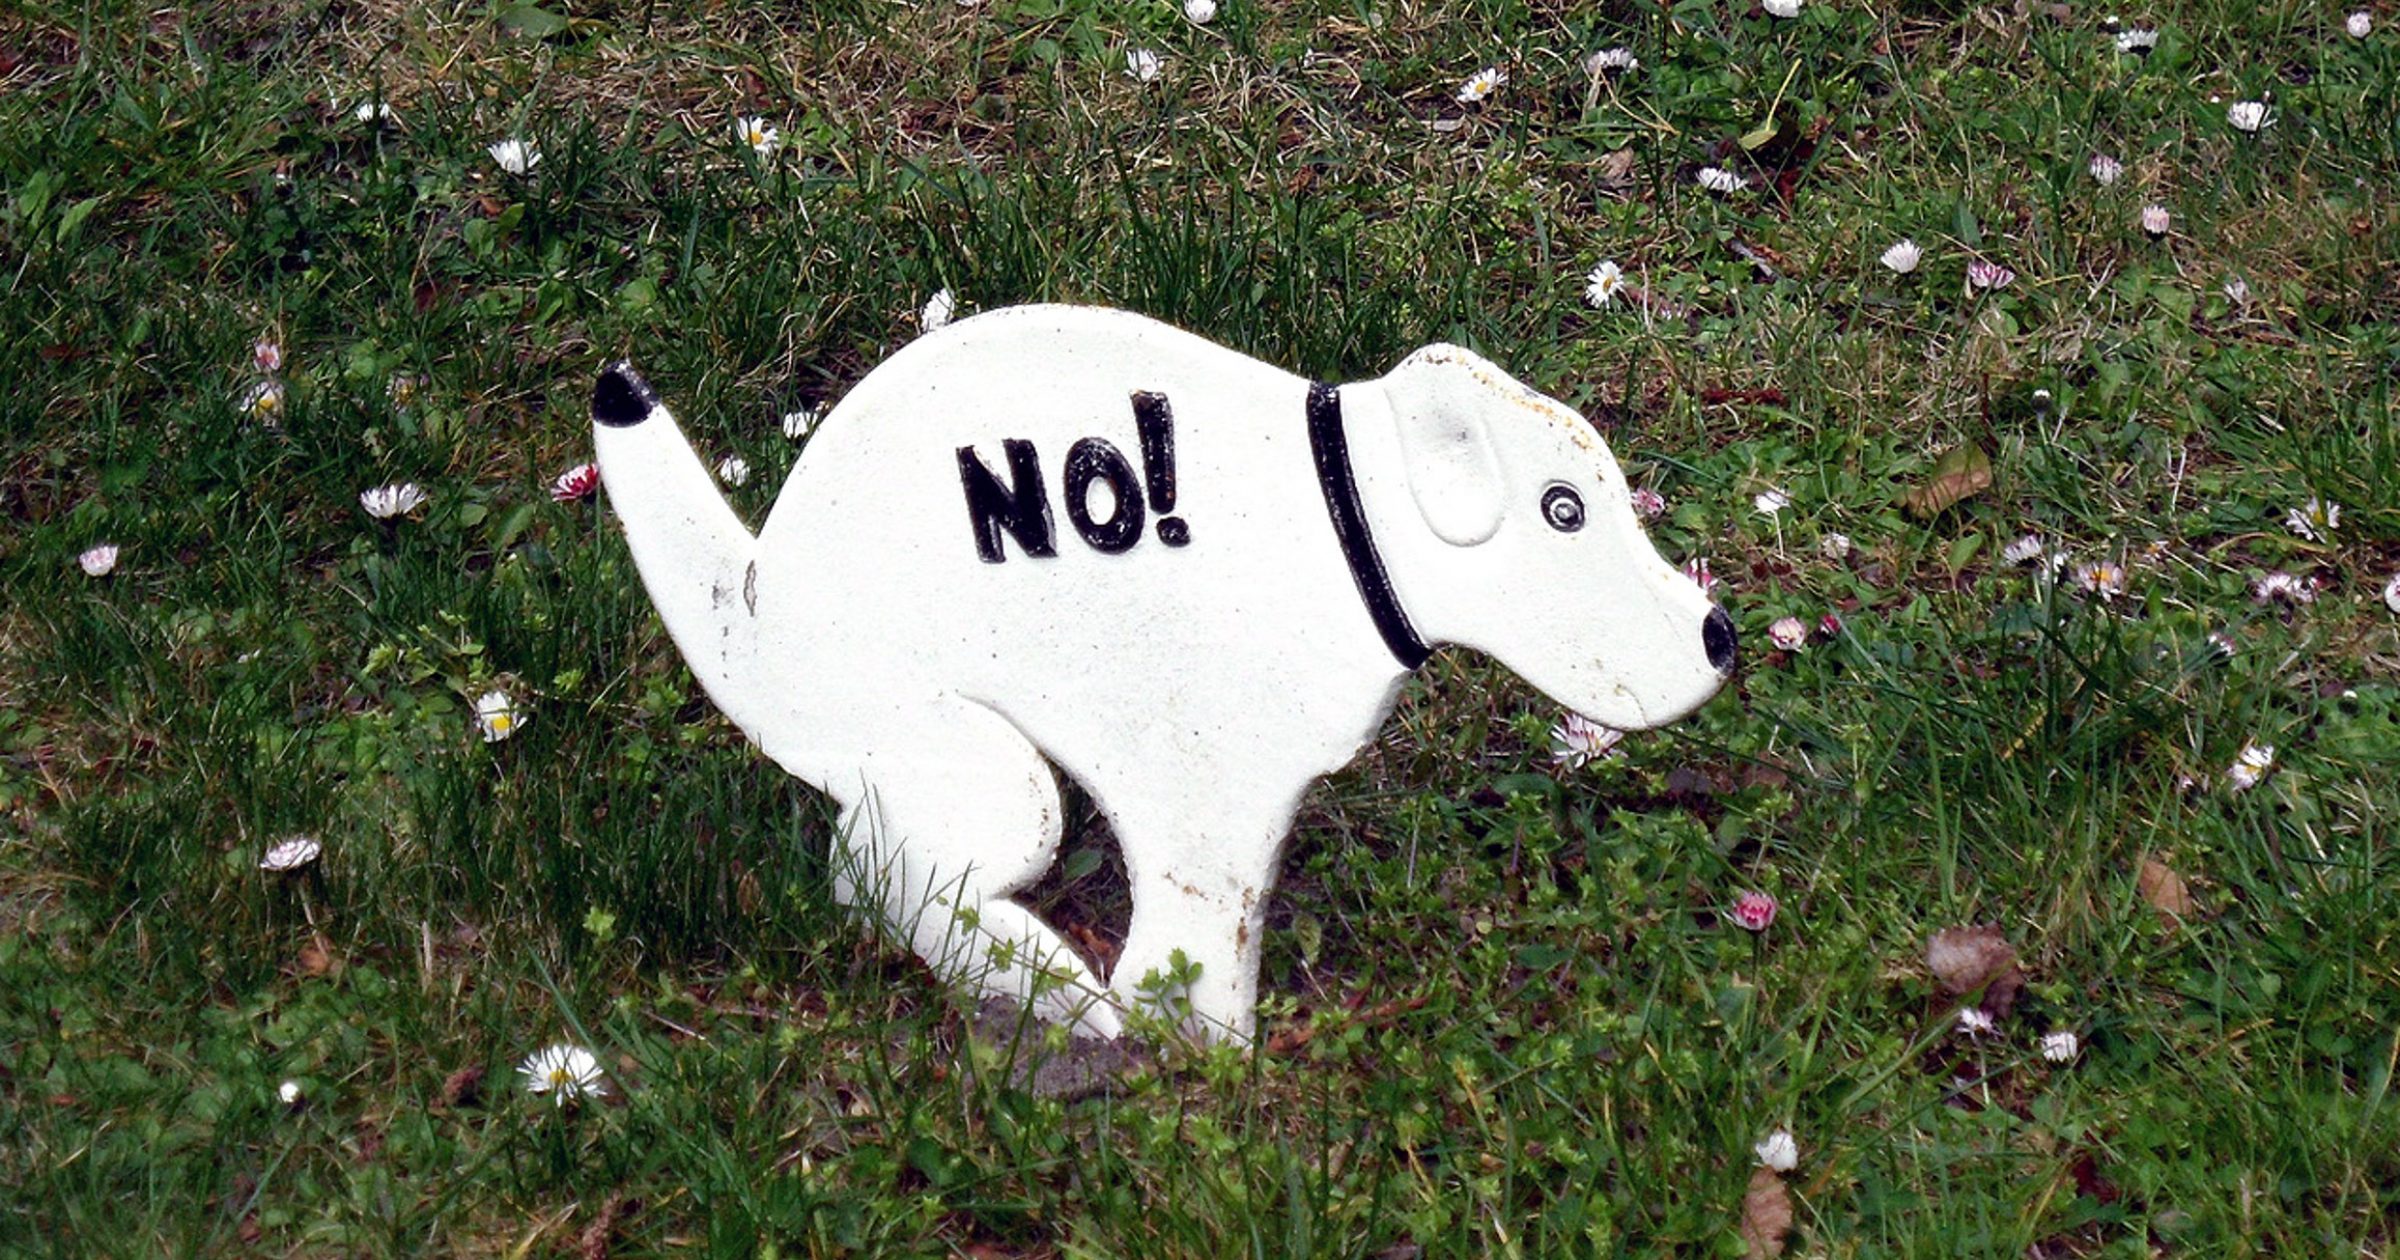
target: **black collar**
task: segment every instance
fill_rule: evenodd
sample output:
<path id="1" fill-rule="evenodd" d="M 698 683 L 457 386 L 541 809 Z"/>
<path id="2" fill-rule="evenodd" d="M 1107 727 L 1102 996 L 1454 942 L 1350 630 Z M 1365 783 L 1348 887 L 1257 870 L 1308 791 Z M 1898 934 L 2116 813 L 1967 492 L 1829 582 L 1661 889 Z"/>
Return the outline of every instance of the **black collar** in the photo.
<path id="1" fill-rule="evenodd" d="M 1432 652 L 1415 630 L 1400 605 L 1376 549 L 1364 515 L 1349 457 L 1338 386 L 1314 382 L 1310 387 L 1306 411 L 1310 443 L 1320 486 L 1346 563 L 1377 628 L 1392 654 L 1406 669 L 1416 670 Z"/>

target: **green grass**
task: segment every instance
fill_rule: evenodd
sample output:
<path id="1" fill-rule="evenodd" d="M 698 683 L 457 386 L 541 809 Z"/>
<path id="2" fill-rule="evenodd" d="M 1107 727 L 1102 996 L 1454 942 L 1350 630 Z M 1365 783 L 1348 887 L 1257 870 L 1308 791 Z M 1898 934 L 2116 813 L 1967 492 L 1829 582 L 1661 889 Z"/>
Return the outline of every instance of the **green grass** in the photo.
<path id="1" fill-rule="evenodd" d="M 2400 217 L 2400 20 L 2353 41 L 2325 7 L 2168 3 L 2149 59 L 2120 57 L 2093 12 L 1814 2 L 1788 23 L 1728 5 L 1228 2 L 1215 24 L 1086 0 L 576 7 L 553 33 L 525 6 L 249 5 L 226 14 L 31 4 L 0 21 L 0 576 L 0 1254 L 570 1254 L 608 1207 L 612 1255 L 1735 1255 L 1753 1141 L 1792 1130 L 1797 1255 L 2382 1255 L 2400 1234 L 2394 765 L 2400 765 L 2400 634 L 2380 590 L 2400 567 Z M 1270 917 L 1264 1052 L 1173 1050 L 1095 1098 L 1036 1098 L 917 965 L 831 908 L 825 871 L 834 814 L 713 714 L 661 631 L 603 506 L 550 502 L 548 479 L 588 456 L 585 398 L 603 360 L 635 355 L 711 456 L 742 454 L 756 472 L 734 503 L 756 522 L 796 456 L 776 417 L 833 400 L 916 332 L 913 311 L 944 285 L 971 311 L 1038 299 L 1119 304 L 1320 378 L 1375 376 L 1425 341 L 1460 340 L 1595 418 L 1638 480 L 1668 496 L 1662 550 L 1711 560 L 1750 651 L 1740 682 L 1691 721 L 1572 774 L 1547 757 L 1555 709 L 1488 660 L 1445 652 L 1368 757 L 1311 795 Z M 1985 922 L 2015 944 L 2028 986 L 1994 1037 L 1968 1040 L 1924 959 L 1930 932 Z M 614 1102 L 560 1111 L 520 1090 L 514 1065 L 555 1040 L 593 1045 L 621 1087 Z M 1087 802 L 1045 905 L 1104 934 L 1121 903 Z M 2107 603 L 1999 560 L 2023 532 L 2131 571 Z M 1963 445 L 1989 455 L 1994 484 L 1927 520 L 1900 500 Z M 1582 304 L 1583 273 L 1607 257 L 1652 293 L 1657 312 Z M 277 423 L 241 413 L 259 338 L 282 346 Z M 416 519 L 378 527 L 357 494 L 402 479 L 433 493 Z M 528 714 L 515 739 L 478 742 L 472 703 L 499 686 Z M 2178 921 L 2144 899 L 2145 860 L 2187 879 L 2198 911 Z M 293 832 L 326 842 L 310 873 L 266 877 L 257 856 Z M 2272 569 L 2317 579 L 2313 605 L 2260 607 L 2250 583 Z M 1721 915 L 1749 887 L 1777 895 L 1782 916 L 1755 938 Z M 1832 611 L 1841 633 L 1775 654 L 1768 624 Z M 2312 495 L 2343 505 L 2330 541 L 2297 538 L 2283 517 Z M 2237 794 L 2224 774 L 2247 741 L 2279 750 L 2266 782 Z M 502 176 L 484 146 L 512 134 L 541 146 L 531 178 Z M 762 163 L 731 136 L 750 112 L 782 128 L 786 151 Z M 1595 86 L 1581 58 L 1620 43 L 1642 70 Z M 2244 137 L 2223 105 L 2271 90 L 2275 122 Z M 2013 267 L 2010 288 L 1968 295 L 1970 257 Z M 1480 108 L 1452 93 L 1491 63 L 1510 81 Z M 115 574 L 87 580 L 74 558 L 101 541 L 123 548 Z M 1929 254 L 1907 278 L 1874 262 L 1901 235 Z M 1721 199 L 1691 182 L 1712 161 L 1754 180 Z M 1123 74 L 1129 44 L 1164 50 L 1156 84 Z M 2082 1035 L 2070 1066 L 2035 1051 L 2050 1028 Z M 2176 215 L 2162 243 L 2135 226 L 2148 201 Z"/>

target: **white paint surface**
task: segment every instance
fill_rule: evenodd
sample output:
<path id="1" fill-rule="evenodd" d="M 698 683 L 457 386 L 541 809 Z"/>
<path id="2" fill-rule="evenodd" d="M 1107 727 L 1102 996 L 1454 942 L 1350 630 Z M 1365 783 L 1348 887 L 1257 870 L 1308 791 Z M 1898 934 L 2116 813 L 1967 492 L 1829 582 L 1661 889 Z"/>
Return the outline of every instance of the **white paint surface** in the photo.
<path id="1" fill-rule="evenodd" d="M 1388 717 L 1407 670 L 1384 643 L 1339 545 L 1310 448 L 1306 380 L 1145 317 L 1092 307 L 1032 306 L 983 313 L 911 343 L 874 371 L 822 422 L 755 540 L 729 508 L 665 406 L 629 426 L 596 425 L 598 460 L 644 581 L 683 655 L 719 707 L 785 770 L 834 796 L 846 813 L 837 895 L 872 912 L 953 983 L 1029 1002 L 1041 1016 L 1110 1037 L 1177 950 L 1199 969 L 1184 1015 L 1195 1030 L 1243 1040 L 1252 1035 L 1264 907 L 1295 812 L 1310 783 L 1355 757 Z M 1590 425 L 1466 350 L 1432 345 L 1379 379 L 1341 387 L 1340 405 L 1363 512 L 1401 608 L 1424 640 L 1487 651 L 1560 703 L 1612 727 L 1652 727 L 1688 714 L 1721 686 L 1701 630 L 1713 606 L 1693 582 L 1658 556 L 1638 526 L 1622 473 Z M 1129 937 L 1111 976 L 1095 975 L 1045 923 L 1008 899 L 1050 866 L 1063 826 L 1054 766 L 1090 791 L 1119 838 L 1134 900 Z M 1145 464 L 1131 396 L 1163 394 L 1170 409 L 1179 516 L 1189 544 L 1167 546 L 1146 503 L 1141 537 L 1116 555 L 1088 545 L 1068 516 L 1063 469 L 1079 439 L 1105 438 L 1140 476 Z M 998 564 L 979 557 L 957 450 L 965 446 L 1008 486 L 1004 438 L 1029 442 L 1037 454 L 1056 555 L 1033 558 L 1003 529 Z M 1559 485 L 1580 495 L 1585 524 L 1565 533 L 1545 521 L 1545 495 Z M 1118 509 L 1104 482 L 1089 489 L 1089 516 L 1105 524 Z"/>

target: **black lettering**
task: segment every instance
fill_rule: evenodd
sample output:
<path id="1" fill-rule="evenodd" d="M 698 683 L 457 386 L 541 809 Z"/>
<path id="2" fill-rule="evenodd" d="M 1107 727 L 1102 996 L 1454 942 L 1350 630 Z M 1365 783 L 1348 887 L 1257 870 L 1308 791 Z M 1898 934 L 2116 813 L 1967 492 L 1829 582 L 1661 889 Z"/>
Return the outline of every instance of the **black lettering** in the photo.
<path id="1" fill-rule="evenodd" d="M 1189 542 L 1189 527 L 1182 518 L 1170 515 L 1176 504 L 1177 484 L 1171 408 L 1165 394 L 1136 390 L 1131 397 L 1136 419 L 1150 508 L 1161 515 L 1157 531 L 1162 542 L 1171 547 L 1181 547 Z"/>
<path id="2" fill-rule="evenodd" d="M 1122 553 L 1138 542 L 1145 519 L 1140 483 L 1129 461 L 1108 441 L 1092 436 L 1076 443 L 1067 456 L 1063 491 L 1067 513 L 1080 536 L 1095 549 L 1108 554 Z M 1095 522 L 1090 514 L 1088 496 L 1094 481 L 1105 481 L 1113 494 L 1112 513 L 1106 520 Z"/>
<path id="3" fill-rule="evenodd" d="M 1053 527 L 1037 455 L 1031 441 L 1007 438 L 1002 442 L 1013 484 L 1005 488 L 969 445 L 956 448 L 961 480 L 979 557 L 986 563 L 1002 563 L 1005 558 L 1000 535 L 1004 527 L 1029 557 L 1054 557 Z"/>

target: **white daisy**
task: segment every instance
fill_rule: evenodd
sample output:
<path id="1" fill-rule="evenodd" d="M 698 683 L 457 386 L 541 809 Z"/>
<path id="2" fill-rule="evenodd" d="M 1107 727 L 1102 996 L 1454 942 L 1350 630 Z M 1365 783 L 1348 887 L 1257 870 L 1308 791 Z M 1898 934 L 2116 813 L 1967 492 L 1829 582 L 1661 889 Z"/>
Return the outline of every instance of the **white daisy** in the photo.
<path id="1" fill-rule="evenodd" d="M 1155 81 L 1162 73 L 1164 61 L 1162 55 L 1155 50 L 1146 48 L 1131 48 L 1126 53 L 1126 73 L 1138 82 L 1147 83 Z"/>
<path id="2" fill-rule="evenodd" d="M 2146 57 L 2156 46 L 2159 36 L 2153 28 L 2133 27 L 2119 32 L 2115 38 L 2116 49 L 2121 53 Z"/>
<path id="3" fill-rule="evenodd" d="M 1777 648 L 1786 651 L 1798 650 L 1805 644 L 1808 632 L 1805 624 L 1797 617 L 1786 616 L 1775 621 L 1768 628 L 1769 641 Z"/>
<path id="4" fill-rule="evenodd" d="M 2040 1051 L 2045 1060 L 2055 1063 L 2071 1063 L 2078 1055 L 2080 1047 L 2078 1035 L 2070 1030 L 2060 1029 L 2046 1034 L 2041 1038 Z"/>
<path id="5" fill-rule="evenodd" d="M 1570 712 L 1551 732 L 1551 754 L 1555 763 L 1565 770 L 1576 770 L 1594 761 L 1604 759 L 1614 754 L 1626 732 L 1590 720 L 1579 714 Z"/>
<path id="6" fill-rule="evenodd" d="M 771 159 L 781 147 L 780 132 L 761 117 L 744 117 L 737 121 L 737 136 L 742 143 L 747 144 L 760 159 Z"/>
<path id="7" fill-rule="evenodd" d="M 387 123 L 393 121 L 395 117 L 394 112 L 388 103 L 377 101 L 362 101 L 352 111 L 353 120 L 360 122 Z"/>
<path id="8" fill-rule="evenodd" d="M 300 1081 L 287 1081 L 275 1087 L 275 1099 L 287 1107 L 296 1107 L 300 1105 Z"/>
<path id="9" fill-rule="evenodd" d="M 2276 747 L 2247 741 L 2225 776 L 2235 792 L 2245 792 L 2257 786 L 2272 769 L 2276 759 Z"/>
<path id="10" fill-rule="evenodd" d="M 1802 0 L 1761 0 L 1761 8 L 1771 16 L 1780 19 L 1788 19 L 1796 17 L 1802 9 Z"/>
<path id="11" fill-rule="evenodd" d="M 518 1066 L 527 1091 L 536 1095 L 549 1094 L 554 1104 L 562 1107 L 587 1095 L 598 1095 L 605 1092 L 605 1082 L 599 1062 L 592 1052 L 580 1046 L 562 1043 L 545 1047 L 529 1056 Z"/>
<path id="12" fill-rule="evenodd" d="M 2373 20 L 2370 12 L 2363 10 L 2349 14 L 2345 22 L 2345 31 L 2351 37 L 2357 39 L 2365 39 L 2371 34 L 2373 27 Z"/>
<path id="13" fill-rule="evenodd" d="M 1586 59 L 1584 65 L 1587 73 L 1596 78 L 1609 74 L 1628 74 L 1638 69 L 1640 65 L 1639 59 L 1629 48 L 1615 47 L 1591 53 Z"/>
<path id="14" fill-rule="evenodd" d="M 106 576 L 112 572 L 118 562 L 120 550 L 115 544 L 98 544 L 78 554 L 77 562 L 82 571 L 89 577 L 97 578 Z"/>
<path id="15" fill-rule="evenodd" d="M 750 468 L 746 461 L 738 455 L 729 455 L 716 466 L 715 472 L 719 479 L 730 486 L 739 487 L 745 485 L 750 475 Z"/>
<path id="16" fill-rule="evenodd" d="M 269 379 L 256 382 L 247 389 L 238 401 L 237 406 L 246 415 L 271 422 L 280 414 L 285 400 L 285 387 L 279 380 Z"/>
<path id="17" fill-rule="evenodd" d="M 920 314 L 920 325 L 923 332 L 929 333 L 937 331 L 946 326 L 955 317 L 956 299 L 951 289 L 945 287 L 932 296 L 925 304 Z"/>
<path id="18" fill-rule="evenodd" d="M 1883 252 L 1880 258 L 1881 264 L 1896 274 L 1909 274 L 1918 267 L 1923 257 L 1923 249 L 1911 239 L 1904 238 Z"/>
<path id="19" fill-rule="evenodd" d="M 1779 1173 L 1790 1172 L 1796 1167 L 1798 1156 L 1796 1140 L 1788 1130 L 1778 1129 L 1754 1145 L 1754 1154 L 1759 1164 Z"/>
<path id="20" fill-rule="evenodd" d="M 1853 549 L 1853 540 L 1845 534 L 1837 532 L 1829 532 L 1820 539 L 1819 548 L 1821 554 L 1826 560 L 1839 562 L 1847 558 Z"/>
<path id="21" fill-rule="evenodd" d="M 423 505 L 429 499 L 426 491 L 417 484 L 403 482 L 376 487 L 360 493 L 360 502 L 363 509 L 372 517 L 379 520 L 388 520 L 407 515 Z"/>
<path id="22" fill-rule="evenodd" d="M 2206 637 L 2206 642 L 2212 654 L 2222 659 L 2229 660 L 2236 655 L 2238 648 L 2236 641 L 2228 634 L 2223 631 L 2210 631 Z"/>
<path id="23" fill-rule="evenodd" d="M 1699 169 L 1695 176 L 1696 182 L 1706 190 L 1721 194 L 1728 194 L 1748 188 L 1750 180 L 1738 173 L 1714 166 L 1706 166 Z"/>
<path id="24" fill-rule="evenodd" d="M 1792 500 L 1789 494 L 1779 489 L 1770 487 L 1754 496 L 1753 503 L 1754 509 L 1757 513 L 1771 517 L 1778 515 L 1782 510 L 1790 506 Z"/>
<path id="25" fill-rule="evenodd" d="M 2303 504 L 2288 511 L 2285 524 L 2295 535 L 2312 542 L 2324 542 L 2329 540 L 2341 517 L 2341 505 L 2313 496 Z"/>
<path id="26" fill-rule="evenodd" d="M 487 743 L 501 742 L 513 736 L 525 721 L 512 698 L 504 691 L 495 689 L 484 694 L 475 701 L 474 721 L 482 740 Z"/>
<path id="27" fill-rule="evenodd" d="M 2293 606 L 2311 605 L 2316 597 L 2316 585 L 2313 579 L 2298 577 L 2288 572 L 2274 571 L 2263 575 L 2253 583 L 2253 599 L 2262 605 L 2277 603 Z"/>
<path id="28" fill-rule="evenodd" d="M 2091 561 L 2075 567 L 2073 576 L 2078 588 L 2106 602 L 2126 592 L 2127 574 L 2122 565 L 2110 560 Z"/>
<path id="29" fill-rule="evenodd" d="M 2162 238 L 2170 232 L 2172 225 L 2172 216 L 2170 211 L 2162 205 L 2151 204 L 2145 206 L 2140 212 L 2138 221 L 2142 231 L 2154 239 Z"/>
<path id="30" fill-rule="evenodd" d="M 2003 548 L 2001 556 L 2004 563 L 2014 566 L 2038 561 L 2044 555 L 2044 542 L 2040 535 L 2030 534 L 2016 539 Z"/>
<path id="31" fill-rule="evenodd" d="M 1997 1027 L 1994 1017 L 1978 1007 L 1966 1007 L 1958 1011 L 1957 1022 L 1959 1031 L 1971 1037 L 1980 1037 L 1995 1032 Z"/>
<path id="32" fill-rule="evenodd" d="M 812 409 L 802 408 L 784 414 L 781 419 L 781 426 L 784 436 L 789 440 L 797 442 L 809 435 L 819 420 L 819 414 Z"/>
<path id="33" fill-rule="evenodd" d="M 2236 101 L 2227 108 L 2227 122 L 2237 130 L 2246 133 L 2256 133 L 2272 122 L 2269 107 L 2263 102 L 2255 100 Z"/>
<path id="34" fill-rule="evenodd" d="M 1481 68 L 1463 82 L 1456 92 L 1456 98 L 1459 103 L 1472 104 L 1483 102 L 1507 81 L 1505 72 L 1497 66 Z"/>
<path id="35" fill-rule="evenodd" d="M 539 164 L 542 156 L 537 146 L 523 139 L 509 138 L 489 144 L 487 151 L 493 160 L 505 173 L 518 176 L 526 175 Z"/>
<path id="36" fill-rule="evenodd" d="M 295 835 L 284 839 L 271 846 L 262 856 L 258 864 L 261 870 L 276 873 L 286 873 L 300 869 L 316 861 L 322 853 L 322 843 L 314 837 L 306 835 Z"/>
<path id="37" fill-rule="evenodd" d="M 1584 295 L 1588 303 L 1595 308 L 1603 308 L 1609 305 L 1625 285 L 1622 269 L 1614 260 L 1604 260 L 1591 270 L 1586 279 Z"/>
<path id="38" fill-rule="evenodd" d="M 2120 162 L 2110 156 L 2095 154 L 2088 163 L 2088 170 L 2093 179 L 2104 188 L 2117 182 L 2124 170 Z"/>
<path id="39" fill-rule="evenodd" d="M 2388 608 L 2395 613 L 2400 613 L 2400 574 L 2396 574 L 2383 586 L 2382 597 Z"/>
<path id="40" fill-rule="evenodd" d="M 2238 308 L 2248 308 L 2252 295 L 2246 281 L 2239 277 L 2235 277 L 2224 284 L 2222 291 L 2229 301 Z"/>
<path id="41" fill-rule="evenodd" d="M 423 378 L 413 374 L 395 373 L 387 381 L 387 398 L 395 409 L 405 410 L 413 402 L 423 386 Z"/>
<path id="42" fill-rule="evenodd" d="M 2003 265 L 1980 259 L 1969 261 L 1966 271 L 1966 277 L 1971 289 L 1986 290 L 2002 288 L 2012 284 L 2017 277 L 2015 272 Z"/>
<path id="43" fill-rule="evenodd" d="M 1218 14 L 1219 6 L 1216 0 L 1185 0 L 1182 10 L 1187 20 L 1197 25 L 1205 25 L 1213 21 Z"/>

